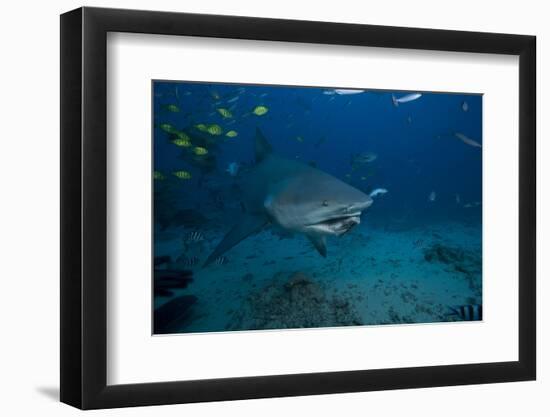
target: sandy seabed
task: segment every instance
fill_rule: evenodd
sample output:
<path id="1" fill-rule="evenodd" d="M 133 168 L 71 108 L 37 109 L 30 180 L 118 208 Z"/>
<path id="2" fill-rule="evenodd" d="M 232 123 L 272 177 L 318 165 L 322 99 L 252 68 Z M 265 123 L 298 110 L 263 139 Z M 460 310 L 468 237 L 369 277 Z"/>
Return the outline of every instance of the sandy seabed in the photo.
<path id="1" fill-rule="evenodd" d="M 156 239 L 155 256 L 169 255 L 172 259 L 197 257 L 199 264 L 190 267 L 174 261 L 165 267 L 173 269 L 192 269 L 194 281 L 185 289 L 174 290 L 171 296 L 155 297 L 154 308 L 158 310 L 172 300 L 183 295 L 193 295 L 195 301 L 188 311 L 166 329 L 166 333 L 187 333 L 221 331 L 254 330 L 415 323 L 429 323 L 461 320 L 449 310 L 451 306 L 481 304 L 481 225 L 453 222 L 413 228 L 405 231 L 390 231 L 363 223 L 342 237 L 327 239 L 328 257 L 323 259 L 304 236 L 282 239 L 272 234 L 268 229 L 246 239 L 225 254 L 225 263 L 201 268 L 202 262 L 223 236 L 223 230 L 205 232 L 203 241 L 190 244 L 185 249 L 181 239 L 188 231 L 182 228 L 166 231 Z"/>

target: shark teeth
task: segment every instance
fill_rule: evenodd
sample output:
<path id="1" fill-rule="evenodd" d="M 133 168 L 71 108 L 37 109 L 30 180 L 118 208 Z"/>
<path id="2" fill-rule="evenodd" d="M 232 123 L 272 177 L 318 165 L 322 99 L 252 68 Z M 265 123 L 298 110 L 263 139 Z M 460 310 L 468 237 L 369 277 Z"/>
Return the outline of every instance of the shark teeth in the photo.
<path id="1" fill-rule="evenodd" d="M 330 219 L 309 226 L 318 232 L 326 234 L 341 235 L 345 234 L 355 226 L 360 223 L 360 217 L 357 215 L 353 215 L 349 216 L 344 216 L 336 218 Z"/>

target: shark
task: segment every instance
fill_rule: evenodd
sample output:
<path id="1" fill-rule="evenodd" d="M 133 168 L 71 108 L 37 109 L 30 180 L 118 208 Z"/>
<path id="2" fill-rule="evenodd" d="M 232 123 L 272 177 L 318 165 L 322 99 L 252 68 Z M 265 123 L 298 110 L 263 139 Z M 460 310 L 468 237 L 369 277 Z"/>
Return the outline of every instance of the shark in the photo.
<path id="1" fill-rule="evenodd" d="M 259 128 L 255 130 L 255 156 L 256 164 L 246 176 L 243 186 L 242 216 L 223 238 L 204 262 L 206 266 L 248 237 L 259 232 L 269 225 L 288 235 L 303 234 L 308 238 L 321 256 L 327 257 L 326 241 L 328 236 L 339 236 L 343 235 L 359 224 L 362 212 L 373 204 L 372 197 L 325 172 L 294 160 L 286 159 L 275 154 L 272 147 Z"/>

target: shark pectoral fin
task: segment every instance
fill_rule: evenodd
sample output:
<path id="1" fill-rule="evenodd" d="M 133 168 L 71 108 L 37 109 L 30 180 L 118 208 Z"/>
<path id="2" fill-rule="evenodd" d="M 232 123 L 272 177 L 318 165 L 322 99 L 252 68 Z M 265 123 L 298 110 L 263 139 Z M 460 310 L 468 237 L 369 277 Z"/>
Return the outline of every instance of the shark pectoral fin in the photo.
<path id="1" fill-rule="evenodd" d="M 326 244 L 326 237 L 321 235 L 307 235 L 307 236 L 317 250 L 321 256 L 326 257 L 327 253 Z"/>
<path id="2" fill-rule="evenodd" d="M 245 214 L 241 219 L 224 237 L 207 259 L 203 265 L 205 267 L 247 237 L 261 230 L 264 225 L 268 223 L 268 218 L 263 215 L 259 215 Z"/>

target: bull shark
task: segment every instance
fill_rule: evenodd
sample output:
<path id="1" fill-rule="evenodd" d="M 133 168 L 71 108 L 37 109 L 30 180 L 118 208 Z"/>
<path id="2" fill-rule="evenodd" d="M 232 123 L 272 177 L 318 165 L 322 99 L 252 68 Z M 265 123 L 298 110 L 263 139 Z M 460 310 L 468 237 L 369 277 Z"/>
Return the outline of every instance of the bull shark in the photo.
<path id="1" fill-rule="evenodd" d="M 260 231 L 268 224 L 288 234 L 301 233 L 308 237 L 321 256 L 327 257 L 326 236 L 342 236 L 360 223 L 361 213 L 372 204 L 373 200 L 370 196 L 324 172 L 296 161 L 285 159 L 274 154 L 271 146 L 258 127 L 255 138 L 255 153 L 256 165 L 247 175 L 243 187 L 244 195 L 242 203 L 243 213 L 240 219 L 225 236 L 206 260 L 203 266 L 208 265 L 247 237 Z"/>

